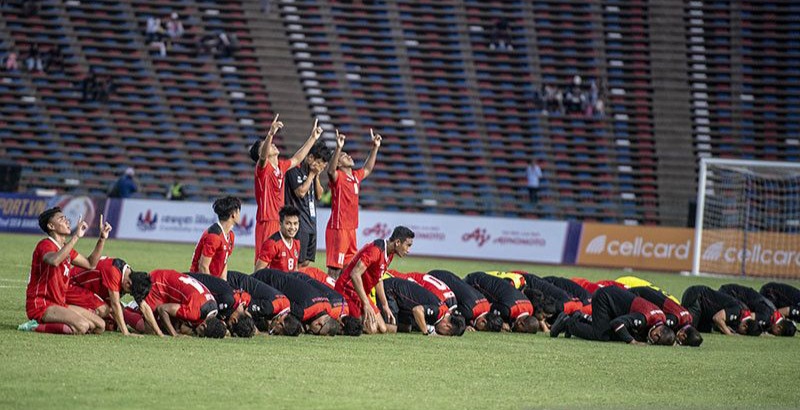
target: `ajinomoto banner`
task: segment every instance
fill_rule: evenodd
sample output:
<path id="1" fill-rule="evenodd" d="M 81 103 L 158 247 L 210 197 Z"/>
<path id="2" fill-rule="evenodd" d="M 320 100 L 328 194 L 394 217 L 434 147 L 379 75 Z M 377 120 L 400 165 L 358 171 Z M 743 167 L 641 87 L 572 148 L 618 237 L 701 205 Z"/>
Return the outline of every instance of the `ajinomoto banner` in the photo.
<path id="1" fill-rule="evenodd" d="M 653 227 L 614 225 L 591 223 L 583 223 L 576 264 L 581 265 L 615 267 L 672 271 L 691 271 L 694 229 L 685 228 Z"/>
<path id="2" fill-rule="evenodd" d="M 714 230 L 704 229 L 703 234 L 700 272 L 740 275 L 744 272 L 747 276 L 796 277 L 800 274 L 800 234 L 745 232 L 741 230 Z"/>

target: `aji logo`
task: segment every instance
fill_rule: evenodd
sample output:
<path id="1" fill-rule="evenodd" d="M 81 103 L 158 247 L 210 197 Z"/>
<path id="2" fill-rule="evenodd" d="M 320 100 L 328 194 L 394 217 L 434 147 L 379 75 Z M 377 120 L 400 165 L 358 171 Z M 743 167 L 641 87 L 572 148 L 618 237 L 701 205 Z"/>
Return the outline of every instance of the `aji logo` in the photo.
<path id="1" fill-rule="evenodd" d="M 377 223 L 370 228 L 365 228 L 362 232 L 363 235 L 368 237 L 373 236 L 377 238 L 387 238 L 392 234 L 387 224 L 383 223 Z"/>
<path id="2" fill-rule="evenodd" d="M 137 226 L 140 230 L 145 231 L 150 231 L 155 229 L 158 221 L 158 215 L 149 209 L 144 213 L 140 213 L 137 222 Z"/>
<path id="3" fill-rule="evenodd" d="M 487 231 L 485 228 L 477 228 L 471 232 L 466 233 L 462 235 L 462 242 L 468 242 L 473 240 L 477 242 L 479 247 L 483 246 L 485 243 L 491 239 L 491 235 Z"/>

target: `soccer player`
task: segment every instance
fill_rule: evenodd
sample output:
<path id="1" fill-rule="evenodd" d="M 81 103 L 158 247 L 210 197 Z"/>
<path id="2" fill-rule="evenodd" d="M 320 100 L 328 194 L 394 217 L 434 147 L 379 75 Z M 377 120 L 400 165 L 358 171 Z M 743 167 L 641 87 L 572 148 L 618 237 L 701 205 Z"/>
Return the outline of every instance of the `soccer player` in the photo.
<path id="1" fill-rule="evenodd" d="M 207 288 L 217 302 L 218 310 L 217 317 L 226 323 L 232 335 L 238 337 L 251 337 L 255 335 L 256 326 L 253 318 L 245 311 L 250 299 L 250 297 L 242 298 L 240 293 L 238 296 L 235 291 L 226 280 L 208 275 L 199 273 L 187 273 L 187 275 L 195 279 Z"/>
<path id="2" fill-rule="evenodd" d="M 690 312 L 682 306 L 671 299 L 663 292 L 647 286 L 629 288 L 628 291 L 652 303 L 660 308 L 664 312 L 666 320 L 666 325 L 670 327 L 675 333 L 677 342 L 681 345 L 692 346 L 696 347 L 701 345 L 703 340 L 699 332 L 692 325 L 693 320 Z"/>
<path id="3" fill-rule="evenodd" d="M 253 277 L 277 289 L 288 297 L 291 303 L 291 313 L 303 323 L 306 332 L 312 334 L 333 336 L 339 333 L 338 322 L 329 315 L 331 308 L 330 302 L 324 294 L 306 282 L 291 276 L 284 272 L 272 269 L 261 269 L 253 274 Z"/>
<path id="4" fill-rule="evenodd" d="M 448 310 L 452 311 L 457 308 L 457 299 L 455 293 L 451 290 L 447 284 L 434 277 L 424 273 L 418 272 L 410 272 L 404 273 L 394 270 L 388 270 L 387 272 L 390 276 L 411 281 L 421 286 L 436 296 L 447 305 Z"/>
<path id="5" fill-rule="evenodd" d="M 565 311 L 569 314 L 576 310 L 581 310 L 584 306 L 581 302 L 569 296 L 566 292 L 533 274 L 527 272 L 519 271 L 506 272 L 502 271 L 486 271 L 487 274 L 506 280 L 515 288 L 523 293 L 530 301 L 534 308 L 535 314 L 540 324 L 540 330 L 545 331 L 549 331 L 549 325 L 553 323 L 557 316 L 561 311 Z M 592 312 L 587 308 L 585 313 L 589 314 Z"/>
<path id="6" fill-rule="evenodd" d="M 297 271 L 314 279 L 324 284 L 332 289 L 335 289 L 336 280 L 331 277 L 325 272 L 318 268 L 311 266 L 305 267 L 300 267 Z"/>
<path id="7" fill-rule="evenodd" d="M 222 338 L 227 334 L 227 329 L 224 323 L 217 317 L 218 309 L 217 303 L 210 291 L 202 284 L 195 279 L 179 272 L 172 270 L 155 270 L 150 273 L 152 286 L 148 295 L 139 305 L 146 322 L 157 336 L 164 336 L 155 318 L 156 313 L 164 327 L 171 336 L 179 335 L 172 323 L 173 318 L 186 323 L 192 328 L 194 334 L 201 337 Z"/>
<path id="8" fill-rule="evenodd" d="M 505 280 L 482 272 L 474 272 L 464 277 L 464 282 L 475 288 L 484 295 L 491 304 L 491 309 L 503 318 L 503 330 L 526 333 L 536 333 L 540 327 L 539 322 L 535 317 L 533 306 L 527 297 Z"/>
<path id="9" fill-rule="evenodd" d="M 326 229 L 326 263 L 329 275 L 334 278 L 338 278 L 343 267 L 347 266 L 357 251 L 356 230 L 358 226 L 358 217 L 359 195 L 361 182 L 370 175 L 375 165 L 378 151 L 381 144 L 382 138 L 380 134 L 376 134 L 370 128 L 371 138 L 373 146 L 363 168 L 357 170 L 353 170 L 354 162 L 352 157 L 342 150 L 347 136 L 336 131 L 336 148 L 327 167 L 327 171 L 331 193 L 331 214 Z"/>
<path id="10" fill-rule="evenodd" d="M 229 285 L 234 289 L 234 298 L 245 304 L 245 310 L 254 320 L 259 331 L 274 335 L 284 335 L 295 336 L 300 333 L 302 324 L 294 316 L 290 315 L 290 302 L 288 298 L 273 287 L 268 285 L 249 275 L 235 271 L 229 271 L 228 280 Z"/>
<path id="11" fill-rule="evenodd" d="M 734 298 L 703 285 L 695 285 L 686 289 L 683 294 L 681 303 L 692 315 L 694 327 L 701 332 L 709 333 L 715 327 L 725 335 L 744 334 L 756 336 L 761 333 L 760 328 L 746 305 Z"/>
<path id="12" fill-rule="evenodd" d="M 266 268 L 275 269 L 286 272 L 297 269 L 301 245 L 295 237 L 298 231 L 300 212 L 297 208 L 287 205 L 282 208 L 279 213 L 280 221 L 280 230 L 276 232 L 263 242 L 262 246 L 257 252 L 257 260 L 254 269 L 256 271 Z"/>
<path id="13" fill-rule="evenodd" d="M 70 274 L 70 285 L 67 292 L 67 302 L 95 312 L 99 316 L 105 319 L 110 316 L 119 331 L 125 336 L 133 335 L 128 331 L 126 324 L 130 325 L 139 332 L 143 332 L 143 319 L 140 315 L 124 310 L 120 302 L 121 296 L 132 292 L 132 283 L 136 279 L 144 281 L 141 291 L 148 293 L 151 286 L 149 276 L 142 272 L 132 272 L 131 268 L 124 260 L 117 258 L 102 258 L 94 269 L 84 269 L 74 268 Z M 92 293 L 90 298 L 83 297 L 87 294 L 81 290 L 87 290 Z M 81 292 L 75 292 L 80 288 Z"/>
<path id="14" fill-rule="evenodd" d="M 323 141 L 317 141 L 312 148 L 301 165 L 290 169 L 286 174 L 286 184 L 285 201 L 287 205 L 291 205 L 300 210 L 300 226 L 296 236 L 300 243 L 299 266 L 304 267 L 309 266 L 310 262 L 315 261 L 317 249 L 317 236 L 316 201 L 320 200 L 324 192 L 319 176 L 324 172 L 330 159 L 332 152 Z"/>
<path id="15" fill-rule="evenodd" d="M 350 336 L 360 336 L 363 332 L 363 326 L 360 320 L 352 317 L 349 313 L 349 308 L 346 301 L 342 295 L 334 290 L 335 281 L 331 284 L 325 281 L 319 280 L 302 272 L 288 272 L 288 275 L 307 283 L 323 294 L 329 300 L 331 307 L 330 316 L 339 322 L 342 334 Z M 320 270 L 317 270 L 328 280 L 333 280 L 328 275 Z"/>
<path id="16" fill-rule="evenodd" d="M 777 307 L 779 312 L 784 316 L 794 321 L 800 321 L 800 289 L 790 285 L 776 282 L 771 282 L 761 286 L 760 293 L 772 302 Z"/>
<path id="17" fill-rule="evenodd" d="M 265 239 L 279 230 L 279 210 L 285 205 L 284 181 L 286 171 L 297 166 L 306 156 L 311 148 L 323 132 L 316 119 L 311 133 L 307 140 L 295 153 L 290 159 L 286 160 L 279 159 L 280 152 L 273 142 L 275 134 L 283 127 L 283 123 L 278 120 L 279 114 L 276 114 L 265 139 L 257 141 L 250 148 L 251 159 L 256 162 L 254 182 L 257 207 L 257 217 L 255 249 L 260 249 Z"/>
<path id="18" fill-rule="evenodd" d="M 94 268 L 100 259 L 105 242 L 112 227 L 100 217 L 100 233 L 97 243 L 88 258 L 78 253 L 74 248 L 79 239 L 84 236 L 90 226 L 81 218 L 78 222 L 75 232 L 71 232 L 70 222 L 59 207 L 55 207 L 44 211 L 38 217 L 39 226 L 48 237 L 39 241 L 33 253 L 30 274 L 26 292 L 26 313 L 29 321 L 19 326 L 19 330 L 44 333 L 71 334 L 102 333 L 106 327 L 104 321 L 94 313 L 84 308 L 67 304 L 66 299 L 70 271 L 73 265 L 88 269 Z M 66 238 L 71 235 L 70 241 Z"/>
<path id="19" fill-rule="evenodd" d="M 456 312 L 463 316 L 468 326 L 466 331 L 487 331 L 498 332 L 502 330 L 503 321 L 498 312 L 492 312 L 490 303 L 482 294 L 459 278 L 451 272 L 443 270 L 432 270 L 427 274 L 442 281 L 455 293 L 458 305 Z"/>
<path id="20" fill-rule="evenodd" d="M 775 336 L 785 336 L 792 337 L 796 332 L 796 326 L 782 315 L 771 301 L 752 288 L 736 284 L 728 284 L 720 287 L 719 291 L 737 299 L 746 305 L 755 316 L 755 320 L 760 325 L 762 332 L 767 332 Z"/>
<path id="21" fill-rule="evenodd" d="M 589 292 L 576 283 L 566 278 L 553 276 L 543 277 L 542 279 L 565 291 L 571 297 L 580 301 L 584 305 L 591 305 L 592 296 Z"/>
<path id="22" fill-rule="evenodd" d="M 234 249 L 234 242 L 235 236 L 232 228 L 240 222 L 241 214 L 241 202 L 237 197 L 228 196 L 216 200 L 213 205 L 213 210 L 218 217 L 219 221 L 205 230 L 195 248 L 190 268 L 190 272 L 208 274 L 226 281 L 227 268 L 227 262 Z"/>
<path id="23" fill-rule="evenodd" d="M 640 287 L 648 287 L 660 292 L 665 295 L 675 303 L 680 305 L 680 300 L 667 292 L 648 281 L 634 276 L 623 276 L 615 279 L 615 281 L 623 284 L 629 288 Z"/>
<path id="24" fill-rule="evenodd" d="M 387 270 L 395 255 L 402 258 L 408 254 L 410 248 L 413 244 L 414 232 L 403 226 L 396 226 L 389 239 L 379 239 L 367 244 L 360 249 L 356 255 L 345 268 L 342 275 L 337 279 L 335 290 L 344 296 L 347 302 L 351 316 L 362 320 L 365 333 L 370 334 L 387 332 L 386 323 L 380 315 L 376 315 L 377 309 L 372 303 L 368 296 L 372 290 L 376 289 L 376 297 L 387 316 L 387 322 L 395 325 L 395 319 L 389 310 L 381 279 L 383 273 Z"/>
<path id="25" fill-rule="evenodd" d="M 605 287 L 611 286 L 615 286 L 627 290 L 628 286 L 618 282 L 611 280 L 601 280 L 596 282 L 592 282 L 584 278 L 577 277 L 573 277 L 571 280 L 587 290 L 590 294 L 594 294 L 598 289 Z"/>
<path id="26" fill-rule="evenodd" d="M 464 333 L 466 326 L 464 318 L 459 315 L 452 315 L 445 304 L 434 294 L 413 281 L 397 278 L 387 278 L 383 283 L 388 305 L 397 321 L 397 325 L 388 325 L 388 333 L 394 333 L 394 331 L 409 332 L 414 329 L 420 330 L 425 335 L 460 336 Z"/>
<path id="27" fill-rule="evenodd" d="M 576 312 L 571 316 L 561 313 L 551 329 L 550 337 L 556 337 L 567 328 L 567 336 L 573 335 L 583 339 L 601 341 L 620 340 L 629 344 L 644 344 L 644 340 L 649 344 L 673 346 L 675 339 L 675 334 L 666 324 L 666 318 L 662 310 L 646 300 L 618 287 L 611 286 L 598 289 L 593 298 L 593 311 L 591 316 L 586 315 Z"/>

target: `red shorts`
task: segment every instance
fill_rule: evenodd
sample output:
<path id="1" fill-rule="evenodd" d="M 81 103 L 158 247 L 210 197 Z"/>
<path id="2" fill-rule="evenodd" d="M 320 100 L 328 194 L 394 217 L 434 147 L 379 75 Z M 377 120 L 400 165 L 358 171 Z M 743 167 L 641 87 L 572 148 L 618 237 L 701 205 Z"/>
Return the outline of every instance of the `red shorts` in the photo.
<path id="1" fill-rule="evenodd" d="M 349 316 L 359 319 L 363 316 L 363 309 L 362 304 L 356 292 L 354 291 L 350 292 L 345 292 L 343 295 L 347 303 Z M 369 302 L 374 312 L 379 315 L 381 310 L 379 309 L 370 298 Z"/>
<path id="2" fill-rule="evenodd" d="M 261 221 L 257 222 L 256 227 L 255 238 L 256 262 L 257 260 L 257 255 L 264 241 L 276 232 L 280 230 L 280 220 L 268 220 L 266 221 Z"/>
<path id="3" fill-rule="evenodd" d="M 101 297 L 86 289 L 78 286 L 72 285 L 68 287 L 66 294 L 66 303 L 69 305 L 73 305 L 81 307 L 90 311 L 94 312 L 105 304 L 104 300 Z"/>
<path id="4" fill-rule="evenodd" d="M 50 306 L 59 306 L 67 308 L 67 304 L 59 304 L 43 298 L 34 298 L 34 299 L 26 301 L 26 312 L 29 320 L 35 320 L 41 323 L 42 318 L 46 311 Z"/>
<path id="5" fill-rule="evenodd" d="M 326 229 L 326 266 L 330 268 L 341 269 L 348 264 L 357 252 L 356 229 L 343 230 L 333 229 Z"/>

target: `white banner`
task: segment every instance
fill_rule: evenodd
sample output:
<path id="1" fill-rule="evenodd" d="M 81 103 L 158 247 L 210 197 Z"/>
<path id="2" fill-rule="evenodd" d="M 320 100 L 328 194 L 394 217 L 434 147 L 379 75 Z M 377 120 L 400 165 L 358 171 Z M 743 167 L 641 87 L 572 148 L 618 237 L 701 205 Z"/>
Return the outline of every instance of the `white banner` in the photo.
<path id="1" fill-rule="evenodd" d="M 568 224 L 564 222 L 501 218 L 371 211 L 361 211 L 359 215 L 358 246 L 379 238 L 388 238 L 396 225 L 404 225 L 416 232 L 414 244 L 410 251 L 413 255 L 476 259 L 552 263 L 561 263 L 567 235 Z M 116 238 L 129 239 L 196 243 L 205 229 L 217 221 L 211 203 L 187 202 L 130 199 L 123 201 Z M 242 211 L 242 221 L 235 229 L 237 246 L 254 246 L 256 205 L 244 205 Z M 325 251 L 325 230 L 330 213 L 330 208 L 317 209 L 318 250 Z"/>

